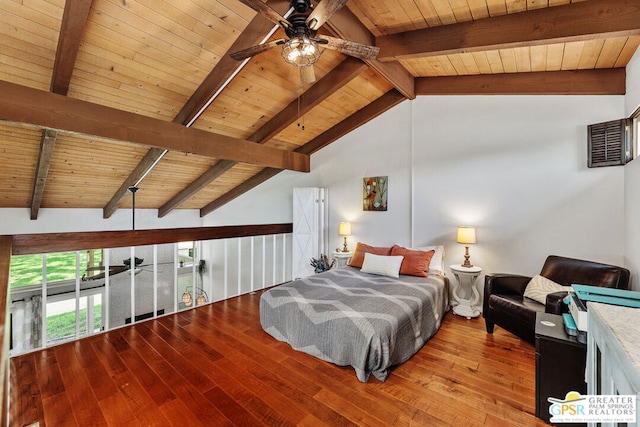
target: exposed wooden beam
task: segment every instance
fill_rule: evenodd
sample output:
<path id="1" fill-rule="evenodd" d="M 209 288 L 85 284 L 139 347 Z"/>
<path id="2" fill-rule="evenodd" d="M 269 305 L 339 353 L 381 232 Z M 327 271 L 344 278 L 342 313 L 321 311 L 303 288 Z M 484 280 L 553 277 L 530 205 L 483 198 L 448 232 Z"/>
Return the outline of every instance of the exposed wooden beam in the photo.
<path id="1" fill-rule="evenodd" d="M 281 172 L 281 169 L 271 168 L 265 168 L 252 177 L 242 183 L 228 192 L 219 197 L 215 200 L 208 204 L 200 210 L 200 216 L 203 217 L 236 198 Z"/>
<path id="2" fill-rule="evenodd" d="M 543 72 L 500 74 L 420 78 L 416 79 L 416 94 L 421 95 L 573 95 L 624 95 L 626 88 L 626 73 L 624 68 L 612 69 Z"/>
<path id="3" fill-rule="evenodd" d="M 349 57 L 311 87 L 301 96 L 300 101 L 296 100 L 292 102 L 269 121 L 246 139 L 259 144 L 264 144 L 285 129 L 301 115 L 305 114 L 352 80 L 368 67 L 360 60 Z M 162 217 L 201 190 L 233 166 L 234 165 L 225 160 L 217 163 L 161 207 L 158 212 L 159 217 Z"/>
<path id="4" fill-rule="evenodd" d="M 241 64 L 228 55 L 224 55 L 171 122 L 187 126 L 206 107 L 214 95 L 223 88 L 226 83 L 234 74 Z M 108 218 L 115 212 L 127 195 L 127 188 L 138 181 L 148 172 L 150 167 L 158 162 L 165 151 L 152 148 L 125 180 L 103 209 L 103 217 Z M 234 52 L 255 44 L 259 43 L 275 25 L 261 14 L 257 14 L 242 33 L 230 47 L 228 52 Z M 174 208 L 170 205 L 177 202 L 176 198 L 181 195 L 188 194 L 191 190 L 187 187 L 163 206 L 159 212 L 160 218 Z M 283 0 L 271 0 L 267 4 L 283 15 L 289 7 L 290 2 Z M 212 177 L 221 170 L 220 165 L 214 170 L 207 173 Z M 228 164 L 228 161 L 221 161 L 223 165 Z"/>
<path id="5" fill-rule="evenodd" d="M 0 80 L 0 120 L 8 121 L 101 137 L 145 145 L 252 164 L 308 172 L 310 167 L 308 156 L 272 147 L 258 145 L 248 141 L 184 126 L 76 99 L 70 98 Z"/>
<path id="6" fill-rule="evenodd" d="M 174 123 L 179 123 L 185 125 L 190 122 L 193 118 L 201 109 L 205 107 L 210 98 L 218 91 L 233 74 L 241 63 L 233 59 L 228 54 L 224 54 L 211 72 L 194 93 L 174 119 Z M 231 46 L 227 52 L 235 52 L 248 47 L 259 43 L 271 30 L 275 24 L 261 14 L 257 14 Z M 285 14 L 290 6 L 290 2 L 283 0 L 272 0 L 267 2 L 269 6 L 282 15 Z"/>
<path id="7" fill-rule="evenodd" d="M 108 203 L 103 209 L 103 218 L 108 219 L 117 210 L 123 199 L 127 196 L 129 187 L 134 186 L 154 164 L 158 162 L 165 152 L 165 150 L 160 148 L 151 148 L 137 165 L 121 185 Z"/>
<path id="8" fill-rule="evenodd" d="M 91 6 L 91 0 L 66 0 L 65 4 L 52 75 L 50 91 L 62 95 L 67 95 L 79 47 Z M 38 163 L 35 176 L 31 201 L 30 216 L 33 221 L 37 219 L 45 188 L 50 164 L 57 134 L 54 130 L 43 129 L 41 135 L 41 143 Z"/>
<path id="9" fill-rule="evenodd" d="M 344 7 L 334 14 L 325 25 L 331 29 L 335 34 L 344 39 L 355 41 L 371 45 L 375 45 L 376 41 L 374 36 L 358 19 L 348 8 Z M 368 65 L 384 78 L 408 99 L 415 99 L 414 79 L 412 75 L 399 63 L 390 62 L 386 63 L 380 62 L 378 59 L 365 61 Z"/>
<path id="10" fill-rule="evenodd" d="M 56 53 L 51 84 L 51 92 L 63 95 L 67 94 L 81 40 L 88 17 L 92 0 L 66 0 L 63 15 Z"/>
<path id="11" fill-rule="evenodd" d="M 381 49 L 377 59 L 384 61 L 395 61 L 405 59 L 460 53 L 532 46 L 554 43 L 561 43 L 591 40 L 600 38 L 635 35 L 640 34 L 640 0 L 591 0 L 588 1 L 495 17 L 481 19 L 474 21 L 418 30 L 378 37 L 375 44 Z"/>
<path id="12" fill-rule="evenodd" d="M 39 155 L 34 182 L 30 210 L 30 216 L 31 220 L 37 220 L 41 204 L 47 178 L 56 141 L 57 137 L 57 132 L 49 129 L 43 129 L 41 139 Z"/>
<path id="13" fill-rule="evenodd" d="M 296 150 L 298 152 L 307 154 L 311 154 L 326 146 L 355 129 L 378 116 L 406 99 L 403 94 L 394 89 L 388 92 L 370 104 L 358 111 Z M 203 217 L 281 172 L 281 169 L 265 168 L 256 175 L 210 203 L 201 209 L 200 214 Z"/>
<path id="14" fill-rule="evenodd" d="M 310 155 L 323 148 L 345 135 L 377 117 L 381 114 L 406 100 L 403 94 L 393 89 L 371 103 L 356 112 L 342 121 L 316 137 L 297 150 L 298 152 Z"/>
<path id="15" fill-rule="evenodd" d="M 85 250 L 99 248 L 110 248 L 171 243 L 183 241 L 193 241 L 287 233 L 292 233 L 292 223 L 282 223 L 280 224 L 269 224 L 187 228 L 157 229 L 91 232 L 28 234 L 21 234 L 10 236 L 0 236 L 0 252 L 2 248 L 3 239 L 8 238 L 12 241 L 13 255 L 23 255 L 62 252 L 72 250 Z M 0 274 L 2 274 L 2 265 L 0 259 Z"/>
<path id="16" fill-rule="evenodd" d="M 233 167 L 238 163 L 228 160 L 221 160 L 217 162 L 203 174 L 173 197 L 158 209 L 158 217 L 161 218 L 165 216 L 174 209 L 178 207 L 182 203 L 187 200 L 195 194 L 203 189 L 216 179 Z"/>
<path id="17" fill-rule="evenodd" d="M 293 123 L 300 115 L 304 115 L 325 100 L 367 69 L 367 65 L 360 60 L 352 57 L 348 57 L 334 69 L 313 85 L 304 93 L 300 96 L 299 103 L 297 99 L 293 101 L 286 107 L 259 129 L 246 139 L 248 140 L 264 144 Z"/>

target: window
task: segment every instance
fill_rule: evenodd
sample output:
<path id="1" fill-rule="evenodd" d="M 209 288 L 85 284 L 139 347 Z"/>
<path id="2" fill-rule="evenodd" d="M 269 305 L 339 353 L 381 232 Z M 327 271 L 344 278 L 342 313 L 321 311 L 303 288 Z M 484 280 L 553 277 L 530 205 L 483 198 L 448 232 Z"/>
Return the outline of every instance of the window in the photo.
<path id="1" fill-rule="evenodd" d="M 46 346 L 70 339 L 74 339 L 85 335 L 100 332 L 103 328 L 102 320 L 103 318 L 102 290 L 95 289 L 85 293 L 78 299 L 79 309 L 79 321 L 76 323 L 76 301 L 75 294 L 63 294 L 48 298 L 46 310 Z"/>
<path id="2" fill-rule="evenodd" d="M 49 284 L 69 280 L 75 280 L 76 276 L 76 252 L 67 252 L 63 253 L 56 253 L 44 255 L 31 255 L 13 256 L 11 259 L 11 266 L 9 283 L 11 288 L 28 286 L 41 285 L 43 276 L 43 267 L 46 263 L 46 282 Z M 89 250 L 80 252 L 80 262 L 79 266 L 81 274 L 92 275 L 100 273 L 99 269 L 102 264 L 103 250 Z"/>
<path id="3" fill-rule="evenodd" d="M 14 354 L 90 334 L 103 330 L 104 286 L 96 286 L 95 282 L 79 280 L 86 275 L 100 274 L 103 254 L 102 250 L 88 250 L 90 251 L 69 252 L 38 255 L 12 256 L 9 281 L 11 289 L 11 349 Z M 76 312 L 76 299 L 79 308 Z"/>

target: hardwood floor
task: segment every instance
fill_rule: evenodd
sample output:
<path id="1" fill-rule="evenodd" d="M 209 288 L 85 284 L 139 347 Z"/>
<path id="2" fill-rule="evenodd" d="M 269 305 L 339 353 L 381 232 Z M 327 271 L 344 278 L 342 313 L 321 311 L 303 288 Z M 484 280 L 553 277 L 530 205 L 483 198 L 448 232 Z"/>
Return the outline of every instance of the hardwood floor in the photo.
<path id="1" fill-rule="evenodd" d="M 357 425 L 384 426 L 547 426 L 534 416 L 535 351 L 533 346 L 498 328 L 492 336 L 485 333 L 482 318 L 469 320 L 447 313 L 440 331 L 410 360 L 396 368 L 384 383 L 372 377 L 368 383 L 359 383 L 352 368 L 335 366 L 294 350 L 263 332 L 259 323 L 259 292 L 116 330 L 11 359 L 10 425 L 20 426 L 38 422 L 40 426 L 157 425 L 194 426 L 252 426 L 256 425 L 343 426 Z"/>

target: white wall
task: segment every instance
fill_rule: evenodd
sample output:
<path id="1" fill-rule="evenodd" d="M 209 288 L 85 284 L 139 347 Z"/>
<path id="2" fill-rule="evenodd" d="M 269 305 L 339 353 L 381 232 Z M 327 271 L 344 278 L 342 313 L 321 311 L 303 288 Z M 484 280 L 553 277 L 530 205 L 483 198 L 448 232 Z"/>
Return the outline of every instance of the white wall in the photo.
<path id="1" fill-rule="evenodd" d="M 416 243 L 422 244 L 437 236 L 449 249 L 448 262 L 459 263 L 462 259 L 462 248 L 454 244 L 456 225 L 472 225 L 477 227 L 478 243 L 471 248 L 472 259 L 487 271 L 517 272 L 530 275 L 538 273 L 547 255 L 554 254 L 621 264 L 623 260 L 623 198 L 624 168 L 587 169 L 586 128 L 588 124 L 622 117 L 623 97 L 512 96 L 472 97 L 449 97 L 421 97 L 415 101 L 415 203 L 416 221 L 414 231 Z"/>
<path id="2" fill-rule="evenodd" d="M 586 125 L 624 116 L 624 96 L 476 96 L 472 97 L 423 97 L 406 102 L 312 156 L 312 173 L 306 174 L 284 172 L 206 217 L 206 225 L 291 221 L 291 189 L 297 186 L 320 186 L 330 188 L 330 238 L 334 246 L 341 244 L 336 225 L 343 220 L 352 220 L 354 234 L 350 239 L 351 248 L 359 240 L 376 245 L 399 244 L 409 246 L 444 244 L 447 250 L 446 262 L 450 264 L 462 262 L 463 248 L 454 242 L 457 225 L 475 225 L 478 231 L 478 243 L 470 249 L 472 261 L 491 272 L 514 272 L 533 275 L 539 271 L 547 255 L 556 254 L 619 264 L 624 264 L 624 167 L 588 169 L 586 165 Z M 386 174 L 389 178 L 389 210 L 385 212 L 362 212 L 362 177 Z"/>
<path id="3" fill-rule="evenodd" d="M 342 239 L 338 234 L 339 221 L 351 221 L 353 234 L 348 240 L 351 250 L 355 246 L 355 242 L 359 240 L 378 245 L 391 245 L 398 242 L 409 245 L 411 234 L 410 222 L 411 204 L 411 125 L 410 102 L 402 105 L 384 114 L 377 119 L 313 155 L 311 159 L 311 173 L 307 174 L 285 171 L 217 210 L 204 218 L 206 226 L 264 222 L 292 222 L 292 188 L 297 187 L 329 187 L 329 248 L 342 247 Z M 389 176 L 389 207 L 387 212 L 362 212 L 362 190 L 363 178 L 370 176 Z"/>
<path id="4" fill-rule="evenodd" d="M 0 209 L 0 235 L 13 234 L 98 231 L 113 230 L 131 230 L 133 226 L 132 213 L 130 209 L 119 209 L 108 219 L 103 219 L 103 209 L 40 209 L 37 220 L 30 220 L 30 209 Z M 135 218 L 135 229 L 144 229 L 192 227 L 202 227 L 202 221 L 199 210 L 175 210 L 160 220 L 158 216 L 158 211 L 154 209 L 136 209 Z"/>
<path id="5" fill-rule="evenodd" d="M 632 286 L 634 290 L 640 291 L 640 200 L 639 194 L 640 178 L 640 159 L 636 159 L 625 166 L 625 232 L 626 236 L 625 243 L 625 266 L 630 269 L 632 276 Z M 640 49 L 635 54 L 628 66 L 626 71 L 627 77 L 627 91 L 625 99 L 625 115 L 621 117 L 629 116 L 635 112 L 640 106 Z"/>

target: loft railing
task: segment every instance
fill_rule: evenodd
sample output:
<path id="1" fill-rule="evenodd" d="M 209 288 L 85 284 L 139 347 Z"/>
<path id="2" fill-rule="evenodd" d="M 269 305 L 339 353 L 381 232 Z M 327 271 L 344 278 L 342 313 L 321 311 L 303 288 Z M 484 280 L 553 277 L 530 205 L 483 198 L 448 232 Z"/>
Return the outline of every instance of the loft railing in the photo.
<path id="1" fill-rule="evenodd" d="M 75 299 L 76 320 L 80 311 L 80 299 L 87 303 L 86 314 L 93 317 L 93 311 L 89 306 L 102 302 L 101 331 L 121 326 L 124 315 L 133 323 L 149 315 L 155 317 L 167 303 L 162 300 L 168 294 L 172 304 L 164 313 L 175 312 L 186 307 L 181 297 L 187 290 L 193 298 L 190 308 L 198 304 L 197 298 L 199 289 L 205 291 L 208 302 L 217 301 L 267 287 L 290 280 L 292 223 L 276 224 L 147 230 L 68 233 L 26 234 L 0 237 L 0 333 L 3 344 L 0 384 L 4 387 L 2 401 L 5 410 L 9 347 L 9 317 L 12 298 L 9 285 L 11 256 L 73 252 L 89 250 L 104 249 L 103 265 L 108 272 L 111 260 L 127 258 L 135 263 L 135 257 L 144 258 L 149 267 L 129 269 L 120 275 L 106 275 L 102 281 L 82 281 L 80 267 L 76 267 L 76 279 L 48 284 L 44 273 L 41 289 L 20 289 L 26 295 L 41 295 L 44 305 L 63 300 L 66 294 Z M 195 242 L 185 264 L 181 266 L 177 248 L 179 242 Z M 43 346 L 46 346 L 46 322 L 44 324 Z M 115 298 L 125 298 L 115 305 L 110 302 Z M 115 295 L 120 288 L 124 289 L 124 295 Z M 147 286 L 153 286 L 152 292 L 142 290 Z M 170 287 L 166 287 L 170 276 L 172 280 Z M 113 310 L 122 310 L 124 305 L 125 314 Z M 92 324 L 94 319 L 89 319 L 87 323 Z M 79 336 L 77 325 L 75 337 Z M 172 248 L 169 256 L 167 248 Z M 169 258 L 170 263 L 162 263 Z M 204 268 L 200 269 L 202 259 Z"/>
<path id="2" fill-rule="evenodd" d="M 9 364 L 8 360 L 9 352 L 9 341 L 10 335 L 6 329 L 6 325 L 8 325 L 9 312 L 8 308 L 9 276 L 12 242 L 11 236 L 0 236 L 0 342 L 2 342 L 2 352 L 0 356 L 0 394 L 2 414 L 8 414 L 8 373 Z M 3 426 L 7 425 L 7 415 L 4 415 L 0 423 Z"/>

